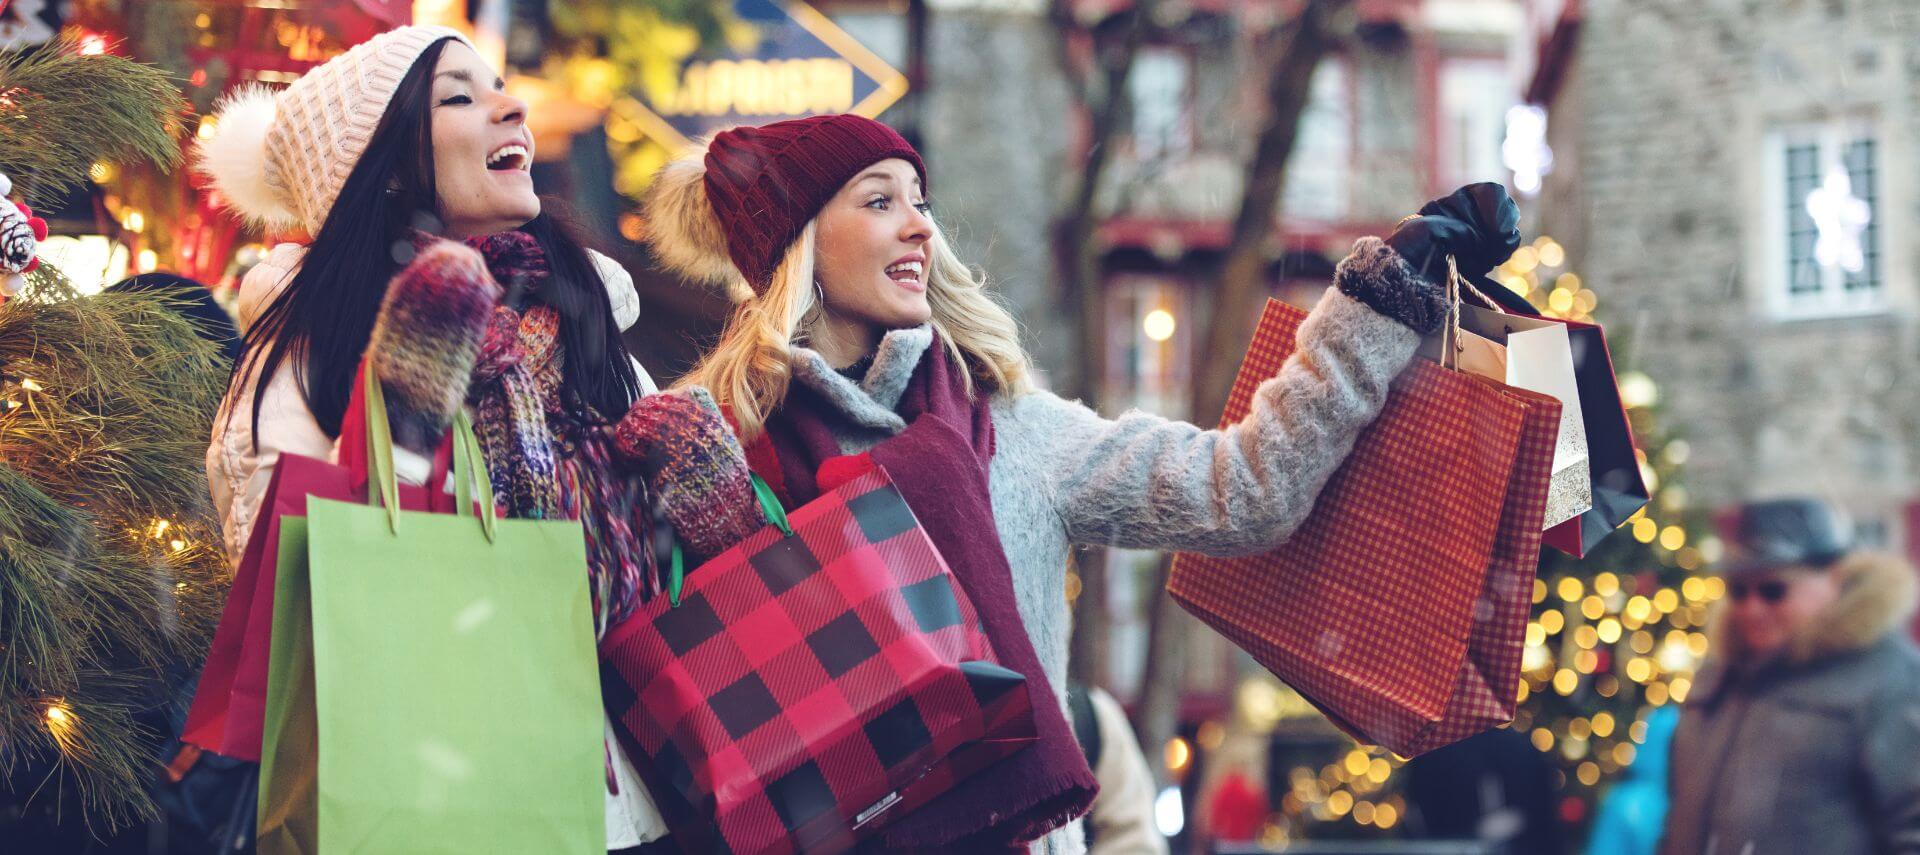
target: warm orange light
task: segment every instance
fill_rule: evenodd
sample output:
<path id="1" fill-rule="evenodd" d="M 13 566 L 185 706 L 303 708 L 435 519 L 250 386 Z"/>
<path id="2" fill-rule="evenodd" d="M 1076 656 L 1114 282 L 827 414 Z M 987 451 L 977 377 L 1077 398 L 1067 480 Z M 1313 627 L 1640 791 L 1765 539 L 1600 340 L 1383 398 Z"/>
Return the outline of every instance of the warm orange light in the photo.
<path id="1" fill-rule="evenodd" d="M 1170 771 L 1178 772 L 1186 770 L 1192 759 L 1192 748 L 1184 738 L 1176 737 L 1167 742 L 1165 756 L 1167 766 Z"/>

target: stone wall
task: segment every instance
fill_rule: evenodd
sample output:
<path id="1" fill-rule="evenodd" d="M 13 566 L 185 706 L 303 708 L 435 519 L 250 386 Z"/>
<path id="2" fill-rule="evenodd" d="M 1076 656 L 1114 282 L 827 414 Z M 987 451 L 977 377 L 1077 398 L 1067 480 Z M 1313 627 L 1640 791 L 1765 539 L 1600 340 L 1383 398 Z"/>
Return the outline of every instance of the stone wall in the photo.
<path id="1" fill-rule="evenodd" d="M 1588 0 L 1574 69 L 1551 113 L 1559 162 L 1537 207 L 1538 222 L 1569 245 L 1571 265 L 1601 297 L 1599 317 L 1610 326 L 1620 370 L 1642 370 L 1661 384 L 1666 420 L 1691 442 L 1688 479 L 1696 503 L 1712 507 L 1746 498 L 1809 492 L 1837 499 L 1898 537 L 1898 509 L 1916 496 L 1920 470 L 1920 335 L 1916 335 L 1915 220 L 1920 204 L 1914 173 L 1920 91 L 1920 6 L 1898 0 Z M 1768 228 L 1764 141 L 1771 127 L 1861 115 L 1877 129 L 1883 179 L 1877 212 L 1890 310 L 1849 319 L 1783 320 L 1767 304 L 1775 230 Z"/>

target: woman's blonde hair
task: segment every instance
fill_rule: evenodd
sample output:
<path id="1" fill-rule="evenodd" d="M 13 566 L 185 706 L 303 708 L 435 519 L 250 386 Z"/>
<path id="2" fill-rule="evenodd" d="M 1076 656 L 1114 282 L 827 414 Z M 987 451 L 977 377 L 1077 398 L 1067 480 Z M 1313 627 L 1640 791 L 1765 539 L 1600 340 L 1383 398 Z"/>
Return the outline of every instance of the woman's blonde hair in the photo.
<path id="1" fill-rule="evenodd" d="M 716 347 L 676 386 L 702 385 L 730 412 L 741 439 L 748 443 L 760 436 L 767 420 L 784 399 L 791 379 L 792 348 L 805 343 L 823 308 L 815 273 L 815 223 L 809 223 L 787 252 L 765 293 L 738 302 Z M 969 393 L 1018 397 L 1033 391 L 1029 359 L 1020 342 L 1018 326 L 1011 313 L 988 292 L 984 275 L 960 260 L 935 225 L 925 246 L 931 324 L 947 355 L 961 371 Z"/>

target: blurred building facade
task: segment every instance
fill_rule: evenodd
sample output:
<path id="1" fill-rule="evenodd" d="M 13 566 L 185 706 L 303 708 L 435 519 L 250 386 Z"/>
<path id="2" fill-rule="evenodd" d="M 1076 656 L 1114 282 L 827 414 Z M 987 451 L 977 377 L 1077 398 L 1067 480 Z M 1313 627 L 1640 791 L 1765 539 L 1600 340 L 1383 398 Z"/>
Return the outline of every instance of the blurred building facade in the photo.
<path id="1" fill-rule="evenodd" d="M 1530 102 L 1545 107 L 1554 167 L 1529 209 L 1538 227 L 1563 241 L 1570 264 L 1604 300 L 1621 370 L 1642 370 L 1657 380 L 1667 421 L 1685 435 L 1693 504 L 1708 509 L 1789 493 L 1815 493 L 1848 507 L 1866 539 L 1920 551 L 1920 387 L 1907 377 L 1920 356 L 1919 249 L 1912 240 L 1920 203 L 1914 156 L 1920 144 L 1920 6 L 1899 0 L 1787 3 L 1528 0 L 1527 25 L 1513 52 Z"/>

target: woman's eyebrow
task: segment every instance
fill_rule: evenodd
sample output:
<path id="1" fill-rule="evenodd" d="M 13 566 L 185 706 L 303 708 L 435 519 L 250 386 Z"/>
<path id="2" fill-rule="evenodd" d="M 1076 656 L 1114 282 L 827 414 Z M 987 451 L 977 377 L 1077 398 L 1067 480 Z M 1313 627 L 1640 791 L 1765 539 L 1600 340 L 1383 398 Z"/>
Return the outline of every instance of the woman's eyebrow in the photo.
<path id="1" fill-rule="evenodd" d="M 464 69 L 456 69 L 439 72 L 434 75 L 435 79 L 446 77 L 462 82 L 473 84 L 475 80 L 472 73 Z M 504 89 L 504 80 L 497 76 L 492 81 L 493 87 L 497 90 Z"/>

